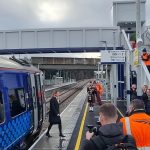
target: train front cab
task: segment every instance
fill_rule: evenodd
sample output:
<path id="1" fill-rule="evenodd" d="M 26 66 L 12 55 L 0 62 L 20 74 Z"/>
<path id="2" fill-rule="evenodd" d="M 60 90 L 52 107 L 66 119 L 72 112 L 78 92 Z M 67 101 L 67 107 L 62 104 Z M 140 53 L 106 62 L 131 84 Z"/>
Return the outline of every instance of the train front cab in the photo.
<path id="1" fill-rule="evenodd" d="M 1 97 L 0 104 L 0 149 L 11 149 L 15 146 L 20 144 L 25 138 L 29 133 L 31 133 L 36 130 L 39 130 L 41 127 L 43 119 L 43 105 L 42 107 L 43 102 L 42 95 L 42 91 L 40 75 L 39 73 L 35 74 L 36 73 L 30 74 L 28 72 L 24 72 L 9 70 L 1 70 L 0 73 L 0 99 Z M 34 98 L 33 96 L 34 93 Z"/>

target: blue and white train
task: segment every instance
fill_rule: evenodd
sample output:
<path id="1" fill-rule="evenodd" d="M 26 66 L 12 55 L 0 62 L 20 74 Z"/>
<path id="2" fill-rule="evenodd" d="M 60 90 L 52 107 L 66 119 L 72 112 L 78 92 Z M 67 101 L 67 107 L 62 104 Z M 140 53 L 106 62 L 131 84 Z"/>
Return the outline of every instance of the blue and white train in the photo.
<path id="1" fill-rule="evenodd" d="M 11 149 L 16 149 L 15 147 L 22 145 L 28 136 L 28 138 L 34 135 L 38 135 L 42 127 L 43 117 L 44 96 L 43 85 L 43 75 L 41 71 L 29 64 L 25 61 L 16 59 L 13 56 L 11 59 L 3 58 L 4 57 L 0 58 L 0 150 Z"/>

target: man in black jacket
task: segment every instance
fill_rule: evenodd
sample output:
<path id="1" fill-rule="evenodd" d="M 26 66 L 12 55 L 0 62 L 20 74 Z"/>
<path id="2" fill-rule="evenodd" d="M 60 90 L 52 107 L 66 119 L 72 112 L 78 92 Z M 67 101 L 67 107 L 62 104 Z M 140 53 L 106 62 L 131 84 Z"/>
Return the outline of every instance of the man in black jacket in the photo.
<path id="1" fill-rule="evenodd" d="M 121 143 L 125 137 L 123 134 L 123 130 L 122 125 L 121 123 L 116 123 L 116 122 L 118 118 L 117 111 L 114 105 L 109 103 L 105 103 L 107 104 L 103 104 L 100 108 L 99 119 L 101 123 L 102 126 L 99 128 L 99 132 L 97 136 L 94 136 L 94 135 L 93 131 L 91 134 L 88 130 L 86 134 L 86 139 L 83 144 L 82 150 L 105 150 L 108 145 L 111 145 L 109 146 L 119 143 Z M 128 136 L 126 142 L 129 143 L 133 144 L 133 147 L 135 144 L 134 139 L 130 136 Z"/>
<path id="2" fill-rule="evenodd" d="M 136 88 L 136 84 L 132 84 L 130 92 L 130 101 L 135 100 L 133 99 L 137 99 L 137 93 Z"/>
<path id="3" fill-rule="evenodd" d="M 59 132 L 59 136 L 61 137 L 65 137 L 62 133 L 62 125 L 61 121 L 59 108 L 59 104 L 57 99 L 59 95 L 59 92 L 57 91 L 55 91 L 52 98 L 51 98 L 50 102 L 50 106 L 49 119 L 49 123 L 50 123 L 47 131 L 46 136 L 51 137 L 51 135 L 49 133 L 50 130 L 53 125 L 54 124 L 58 124 Z"/>

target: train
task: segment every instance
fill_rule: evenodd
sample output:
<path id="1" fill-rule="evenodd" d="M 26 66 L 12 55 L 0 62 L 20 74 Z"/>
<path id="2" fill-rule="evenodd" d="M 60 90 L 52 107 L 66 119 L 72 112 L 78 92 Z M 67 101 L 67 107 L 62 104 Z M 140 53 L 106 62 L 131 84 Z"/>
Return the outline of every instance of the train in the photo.
<path id="1" fill-rule="evenodd" d="M 38 136 L 41 130 L 44 116 L 44 106 L 45 100 L 44 101 L 43 79 L 43 72 L 38 69 L 26 61 L 22 59 L 17 59 L 14 57 L 8 58 L 0 57 L 0 150 L 8 150 L 21 149 L 27 147 L 27 141 L 32 137 Z"/>

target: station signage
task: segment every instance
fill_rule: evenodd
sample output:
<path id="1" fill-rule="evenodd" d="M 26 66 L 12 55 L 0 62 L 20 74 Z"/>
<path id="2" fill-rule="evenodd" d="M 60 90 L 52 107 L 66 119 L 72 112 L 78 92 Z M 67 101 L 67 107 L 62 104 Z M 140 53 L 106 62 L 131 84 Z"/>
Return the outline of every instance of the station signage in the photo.
<path id="1" fill-rule="evenodd" d="M 125 63 L 125 50 L 104 50 L 102 51 L 101 52 L 101 63 L 104 64 L 112 64 Z"/>

